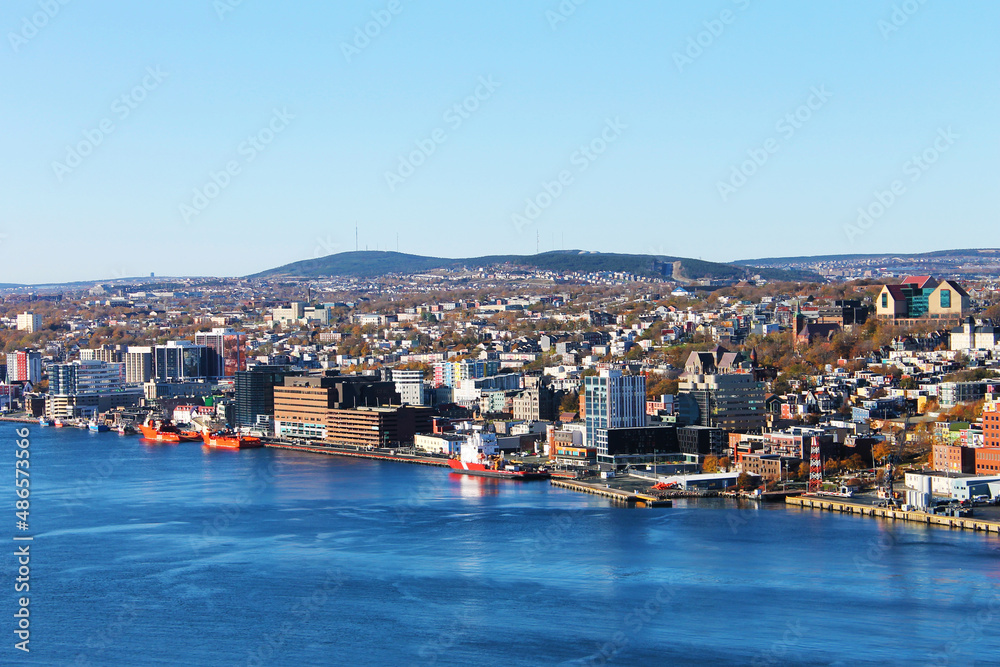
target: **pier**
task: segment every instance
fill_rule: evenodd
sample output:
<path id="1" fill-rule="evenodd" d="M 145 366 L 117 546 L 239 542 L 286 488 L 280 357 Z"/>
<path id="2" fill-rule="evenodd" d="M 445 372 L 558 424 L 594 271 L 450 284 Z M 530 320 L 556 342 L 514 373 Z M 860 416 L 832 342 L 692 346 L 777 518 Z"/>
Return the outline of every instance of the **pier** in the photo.
<path id="1" fill-rule="evenodd" d="M 672 507 L 672 501 L 661 499 L 651 495 L 638 493 L 631 493 L 617 489 L 579 482 L 560 479 L 551 479 L 550 484 L 556 487 L 601 496 L 611 500 L 617 504 L 650 507 Z"/>
<path id="2" fill-rule="evenodd" d="M 816 509 L 893 520 L 897 520 L 953 528 L 1000 534 L 1000 522 L 970 518 L 954 517 L 932 514 L 921 511 L 906 511 L 895 509 L 809 496 L 799 496 L 785 498 L 786 504 L 807 509 Z"/>
<path id="3" fill-rule="evenodd" d="M 449 467 L 445 459 L 434 457 L 428 457 L 412 455 L 372 452 L 343 448 L 332 445 L 306 445 L 292 444 L 275 441 L 265 441 L 264 446 L 272 448 L 291 450 L 330 455 L 380 460 L 443 467 Z"/>

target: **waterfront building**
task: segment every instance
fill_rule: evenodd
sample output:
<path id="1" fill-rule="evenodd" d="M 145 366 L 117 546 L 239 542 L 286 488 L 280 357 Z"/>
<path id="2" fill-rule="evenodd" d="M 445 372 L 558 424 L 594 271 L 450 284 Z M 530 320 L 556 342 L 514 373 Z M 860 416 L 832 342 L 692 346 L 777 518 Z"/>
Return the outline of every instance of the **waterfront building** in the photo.
<path id="1" fill-rule="evenodd" d="M 46 368 L 49 381 L 49 393 L 57 395 L 86 394 L 104 394 L 122 391 L 125 384 L 125 369 L 123 363 L 111 363 L 95 360 L 86 360 L 60 364 L 51 364 Z"/>
<path id="2" fill-rule="evenodd" d="M 723 429 L 701 425 L 689 425 L 677 428 L 678 445 L 680 453 L 696 455 L 701 457 L 712 456 L 721 456 L 725 454 L 726 439 Z"/>
<path id="3" fill-rule="evenodd" d="M 302 374 L 301 372 L 287 366 L 271 365 L 263 365 L 235 372 L 235 422 L 237 426 L 255 426 L 260 416 L 271 418 L 274 414 L 274 388 L 283 385 L 285 377 Z"/>
<path id="4" fill-rule="evenodd" d="M 645 401 L 646 397 L 646 377 L 639 375 L 624 375 L 620 369 L 602 369 L 598 376 L 589 376 L 585 378 L 584 390 L 586 434 L 585 446 L 596 448 L 598 463 L 615 463 L 608 449 L 608 429 L 642 427 L 646 425 Z"/>
<path id="5" fill-rule="evenodd" d="M 125 364 L 121 362 L 113 363 L 97 360 L 79 360 L 68 363 L 50 364 L 46 369 L 49 382 L 49 390 L 46 396 L 46 415 L 51 418 L 90 418 L 114 408 L 133 407 L 137 406 L 144 393 L 138 388 L 127 388 L 125 382 Z"/>
<path id="6" fill-rule="evenodd" d="M 332 415 L 333 411 L 367 407 L 385 407 L 399 404 L 399 396 L 392 382 L 381 381 L 378 376 L 366 375 L 344 375 L 332 374 L 324 376 L 286 376 L 282 385 L 273 387 L 275 434 L 281 437 L 294 437 L 316 439 L 331 439 L 334 431 Z M 351 426 L 345 426 L 338 434 L 351 430 Z"/>

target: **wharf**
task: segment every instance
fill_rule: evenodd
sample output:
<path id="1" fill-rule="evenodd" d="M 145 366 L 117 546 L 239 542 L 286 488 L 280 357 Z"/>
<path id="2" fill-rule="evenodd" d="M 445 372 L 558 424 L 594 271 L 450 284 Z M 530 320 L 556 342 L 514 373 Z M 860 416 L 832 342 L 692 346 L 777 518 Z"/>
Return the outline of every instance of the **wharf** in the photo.
<path id="1" fill-rule="evenodd" d="M 810 496 L 800 496 L 785 498 L 786 504 L 808 509 L 817 509 L 886 519 L 897 520 L 954 528 L 1000 534 L 1000 522 L 969 518 L 954 517 L 931 514 L 921 511 L 906 511 L 890 508 L 882 508 L 869 505 Z"/>
<path id="2" fill-rule="evenodd" d="M 39 421 L 36 417 L 35 419 L 18 417 L 0 417 L 0 421 L 5 422 L 21 423 L 39 425 Z"/>
<path id="3" fill-rule="evenodd" d="M 651 507 L 672 507 L 672 501 L 660 499 L 654 496 L 636 492 L 632 493 L 626 491 L 579 482 L 560 479 L 551 479 L 550 484 L 557 487 L 600 496 L 607 498 L 618 504 Z"/>
<path id="4" fill-rule="evenodd" d="M 383 453 L 362 451 L 338 447 L 334 445 L 306 445 L 292 444 L 275 441 L 264 441 L 265 447 L 349 457 L 381 460 L 442 467 L 448 466 L 445 460 L 440 458 L 398 454 Z"/>

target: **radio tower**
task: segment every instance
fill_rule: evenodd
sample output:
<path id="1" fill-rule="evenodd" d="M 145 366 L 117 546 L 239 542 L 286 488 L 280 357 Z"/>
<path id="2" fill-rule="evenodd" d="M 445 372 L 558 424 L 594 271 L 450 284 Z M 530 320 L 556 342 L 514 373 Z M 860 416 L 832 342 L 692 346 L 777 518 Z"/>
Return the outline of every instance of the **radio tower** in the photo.
<path id="1" fill-rule="evenodd" d="M 813 437 L 811 445 L 808 490 L 810 492 L 816 492 L 822 490 L 823 478 L 823 471 L 819 440 L 817 437 Z"/>

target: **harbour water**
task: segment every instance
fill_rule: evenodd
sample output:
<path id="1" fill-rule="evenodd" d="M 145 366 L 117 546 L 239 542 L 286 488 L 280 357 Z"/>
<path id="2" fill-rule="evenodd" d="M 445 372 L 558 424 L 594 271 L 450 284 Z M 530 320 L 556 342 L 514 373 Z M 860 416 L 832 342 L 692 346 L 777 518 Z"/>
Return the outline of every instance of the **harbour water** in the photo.
<path id="1" fill-rule="evenodd" d="M 737 506 L 728 500 L 678 501 L 672 509 L 629 509 L 541 482 L 516 482 L 457 476 L 442 469 L 275 450 L 211 451 L 197 444 L 155 445 L 115 434 L 30 426 L 31 478 L 31 662 L 35 664 L 192 665 L 427 665 L 744 664 L 757 665 L 1000 665 L 1000 544 L 996 536 L 771 506 Z M 0 451 L 8 471 L 6 539 L 14 535 L 14 424 L 0 424 Z M 7 656 L 22 657 L 13 649 L 14 561 L 10 548 L 4 561 Z"/>

